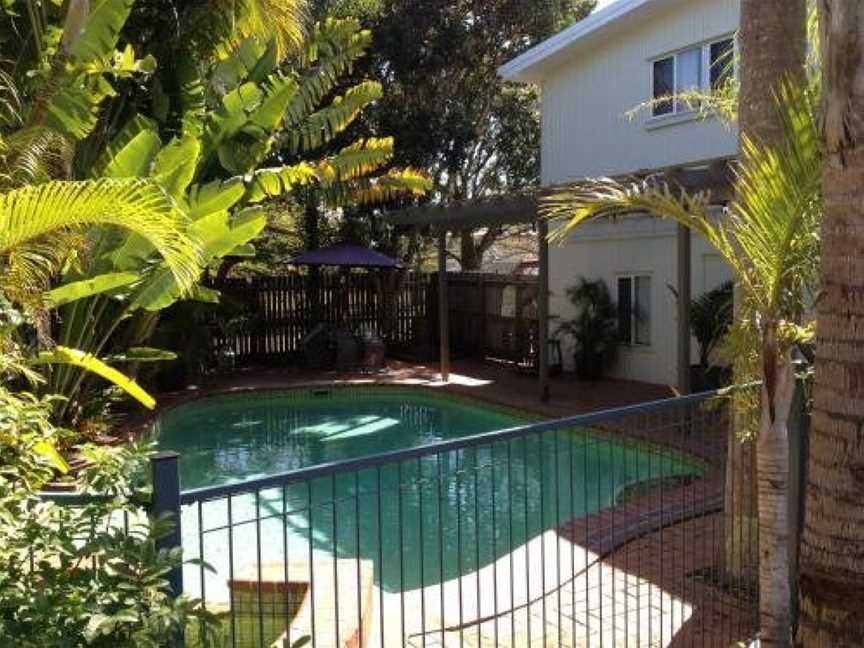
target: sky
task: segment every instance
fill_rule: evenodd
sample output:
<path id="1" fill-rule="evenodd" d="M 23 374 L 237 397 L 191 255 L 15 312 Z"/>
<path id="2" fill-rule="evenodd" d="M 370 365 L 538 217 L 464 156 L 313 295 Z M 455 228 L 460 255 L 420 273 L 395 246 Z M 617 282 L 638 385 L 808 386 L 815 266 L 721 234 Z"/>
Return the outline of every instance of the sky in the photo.
<path id="1" fill-rule="evenodd" d="M 598 0 L 597 7 L 597 8 L 601 8 L 613 3 L 617 1 L 618 0 Z"/>

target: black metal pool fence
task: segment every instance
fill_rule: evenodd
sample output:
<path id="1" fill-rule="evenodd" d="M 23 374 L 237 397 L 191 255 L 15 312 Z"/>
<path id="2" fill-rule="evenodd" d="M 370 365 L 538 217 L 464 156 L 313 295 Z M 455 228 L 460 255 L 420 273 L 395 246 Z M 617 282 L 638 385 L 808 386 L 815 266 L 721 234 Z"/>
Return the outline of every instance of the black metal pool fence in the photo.
<path id="1" fill-rule="evenodd" d="M 598 412 L 291 471 L 244 482 L 182 491 L 176 453 L 162 453 L 152 459 L 155 513 L 172 512 L 179 522 L 167 546 L 182 545 L 187 565 L 171 574 L 174 590 L 195 597 L 220 618 L 218 645 L 237 647 L 293 646 L 378 648 L 452 646 L 723 646 L 753 637 L 758 623 L 757 538 L 752 516 L 753 453 L 732 435 L 730 399 L 714 392 Z M 201 645 L 200 628 L 188 628 L 185 645 Z"/>
<path id="2" fill-rule="evenodd" d="M 200 559 L 173 574 L 174 588 L 198 598 L 222 619 L 221 640 L 227 646 L 290 646 L 304 639 L 316 647 L 475 646 L 660 646 L 724 646 L 753 636 L 757 623 L 756 530 L 745 503 L 752 480 L 752 456 L 730 438 L 730 403 L 715 392 L 583 415 L 288 472 L 239 483 L 181 492 L 176 454 L 163 454 L 154 459 L 155 504 L 160 511 L 172 511 L 180 521 L 172 542 L 182 544 L 186 559 Z M 185 638 L 188 646 L 201 643 L 193 627 Z"/>

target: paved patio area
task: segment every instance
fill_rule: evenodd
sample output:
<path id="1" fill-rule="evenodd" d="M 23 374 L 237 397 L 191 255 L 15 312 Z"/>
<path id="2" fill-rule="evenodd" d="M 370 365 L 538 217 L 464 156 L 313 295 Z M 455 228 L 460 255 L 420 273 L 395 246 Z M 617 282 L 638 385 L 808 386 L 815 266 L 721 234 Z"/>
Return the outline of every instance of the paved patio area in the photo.
<path id="1" fill-rule="evenodd" d="M 450 382 L 442 384 L 437 364 L 420 364 L 392 361 L 384 371 L 373 373 L 311 371 L 296 367 L 274 368 L 249 368 L 211 377 L 182 391 L 159 394 L 157 398 L 160 409 L 210 394 L 261 389 L 274 389 L 326 384 L 378 384 L 423 386 L 521 410 L 545 417 L 556 418 L 672 397 L 675 393 L 669 386 L 609 379 L 593 382 L 580 382 L 569 374 L 550 378 L 551 398 L 545 402 L 540 401 L 538 377 L 518 373 L 509 367 L 471 360 L 453 362 Z M 153 415 L 134 420 L 133 428 Z"/>

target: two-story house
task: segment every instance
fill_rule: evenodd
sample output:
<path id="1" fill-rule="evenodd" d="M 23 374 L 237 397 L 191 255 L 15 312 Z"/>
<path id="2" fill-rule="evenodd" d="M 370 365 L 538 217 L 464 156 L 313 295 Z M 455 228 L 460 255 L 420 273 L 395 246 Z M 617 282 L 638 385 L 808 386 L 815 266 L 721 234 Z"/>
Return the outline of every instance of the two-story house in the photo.
<path id="1" fill-rule="evenodd" d="M 739 0 L 618 0 L 538 45 L 499 69 L 505 80 L 536 84 L 542 90 L 542 178 L 544 187 L 588 177 L 620 176 L 672 169 L 700 169 L 737 156 L 737 131 L 716 118 L 705 118 L 676 101 L 649 102 L 695 88 L 707 91 L 729 71 L 729 62 L 739 18 Z M 581 276 L 605 281 L 618 305 L 622 345 L 612 374 L 619 377 L 675 385 L 678 341 L 676 284 L 678 259 L 675 224 L 655 218 L 629 215 L 612 221 L 598 221 L 584 225 L 563 244 L 550 248 L 550 313 L 565 317 L 571 313 L 565 290 Z M 693 236 L 691 244 L 691 294 L 696 297 L 731 278 L 731 271 L 703 240 Z"/>

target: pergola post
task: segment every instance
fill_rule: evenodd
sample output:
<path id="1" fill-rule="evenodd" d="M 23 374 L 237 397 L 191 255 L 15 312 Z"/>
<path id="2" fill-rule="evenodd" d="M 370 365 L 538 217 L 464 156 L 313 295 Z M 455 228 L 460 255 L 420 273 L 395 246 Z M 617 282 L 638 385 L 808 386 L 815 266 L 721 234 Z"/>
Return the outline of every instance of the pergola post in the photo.
<path id="1" fill-rule="evenodd" d="M 440 362 L 441 381 L 448 382 L 450 377 L 450 350 L 449 327 L 449 306 L 446 250 L 447 230 L 442 228 L 438 238 L 438 270 L 439 322 Z"/>
<path id="2" fill-rule="evenodd" d="M 690 370 L 691 359 L 690 355 L 691 345 L 690 326 L 692 262 L 691 255 L 691 237 L 690 230 L 682 225 L 677 226 L 677 280 L 678 300 L 677 309 L 678 319 L 677 342 L 677 376 L 678 390 L 682 395 L 691 393 Z"/>
<path id="3" fill-rule="evenodd" d="M 549 260 L 548 223 L 544 220 L 538 220 L 538 263 L 539 267 L 538 294 L 538 368 L 540 388 L 540 398 L 544 403 L 550 399 L 549 381 L 548 333 L 549 329 Z"/>

